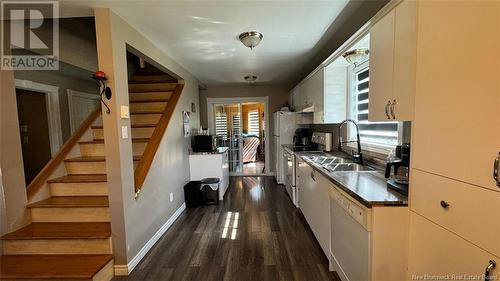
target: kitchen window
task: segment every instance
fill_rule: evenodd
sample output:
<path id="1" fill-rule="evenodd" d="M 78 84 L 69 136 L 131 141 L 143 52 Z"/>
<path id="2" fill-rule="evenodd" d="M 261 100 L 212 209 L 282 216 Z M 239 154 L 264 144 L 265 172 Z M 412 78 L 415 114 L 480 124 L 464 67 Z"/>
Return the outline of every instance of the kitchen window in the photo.
<path id="1" fill-rule="evenodd" d="M 349 98 L 348 102 L 349 106 L 349 117 L 357 121 L 359 125 L 360 137 L 363 148 L 367 150 L 382 153 L 386 153 L 400 142 L 400 132 L 399 128 L 401 127 L 399 122 L 368 122 L 369 104 L 369 60 L 355 66 L 350 66 L 349 70 L 351 74 L 349 78 Z M 349 135 L 351 139 L 355 139 L 355 130 L 350 128 Z"/>

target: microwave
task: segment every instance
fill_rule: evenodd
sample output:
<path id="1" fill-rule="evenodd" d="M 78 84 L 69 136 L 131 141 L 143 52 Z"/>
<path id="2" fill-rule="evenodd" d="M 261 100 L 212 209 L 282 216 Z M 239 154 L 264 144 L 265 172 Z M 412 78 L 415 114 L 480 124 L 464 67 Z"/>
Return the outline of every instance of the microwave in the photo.
<path id="1" fill-rule="evenodd" d="M 192 137 L 192 150 L 195 152 L 212 152 L 216 150 L 217 148 L 217 144 L 216 139 L 214 136 L 206 135 L 196 135 Z"/>

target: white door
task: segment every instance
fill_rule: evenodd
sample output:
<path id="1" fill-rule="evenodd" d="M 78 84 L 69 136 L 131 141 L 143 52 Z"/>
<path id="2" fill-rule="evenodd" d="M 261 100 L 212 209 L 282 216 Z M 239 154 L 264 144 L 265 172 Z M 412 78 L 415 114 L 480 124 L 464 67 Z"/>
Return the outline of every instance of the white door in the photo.
<path id="1" fill-rule="evenodd" d="M 68 100 L 69 114 L 71 133 L 72 135 L 76 129 L 77 130 L 82 122 L 98 107 L 99 103 L 99 96 L 97 95 L 81 92 L 76 91 L 69 89 L 67 91 Z"/>

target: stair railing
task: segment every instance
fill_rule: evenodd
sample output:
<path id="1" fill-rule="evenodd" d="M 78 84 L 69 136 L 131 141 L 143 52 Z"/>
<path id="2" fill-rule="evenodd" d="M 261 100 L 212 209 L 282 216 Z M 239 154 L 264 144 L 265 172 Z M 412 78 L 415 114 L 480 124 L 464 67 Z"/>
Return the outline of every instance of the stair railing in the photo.
<path id="1" fill-rule="evenodd" d="M 184 84 L 177 84 L 172 95 L 168 101 L 166 106 L 158 123 L 153 132 L 151 137 L 137 166 L 134 173 L 135 193 L 135 197 L 137 198 L 142 188 L 147 175 L 152 164 L 152 162 L 160 144 L 163 137 L 167 129 L 178 101 L 183 90 Z"/>
<path id="2" fill-rule="evenodd" d="M 62 146 L 59 151 L 55 154 L 31 182 L 27 187 L 27 197 L 29 203 L 37 193 L 44 185 L 47 180 L 61 163 L 65 160 L 67 156 L 80 139 L 84 134 L 90 127 L 101 113 L 101 106 L 99 105 L 81 124 L 77 130 L 73 134 Z"/>

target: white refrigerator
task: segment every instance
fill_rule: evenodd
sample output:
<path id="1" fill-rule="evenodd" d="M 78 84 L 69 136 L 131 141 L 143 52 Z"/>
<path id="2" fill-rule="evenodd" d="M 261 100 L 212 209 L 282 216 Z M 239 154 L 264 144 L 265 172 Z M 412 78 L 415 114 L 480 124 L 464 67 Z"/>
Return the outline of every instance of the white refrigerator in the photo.
<path id="1" fill-rule="evenodd" d="M 273 153 L 273 157 L 272 157 L 275 170 L 275 177 L 278 184 L 284 184 L 284 175 L 285 173 L 284 168 L 283 151 L 282 144 L 293 144 L 293 137 L 296 129 L 300 127 L 304 127 L 304 125 L 297 125 L 296 120 L 296 114 L 298 113 L 292 112 L 279 111 L 274 113 L 273 114 L 273 142 L 274 146 Z"/>

